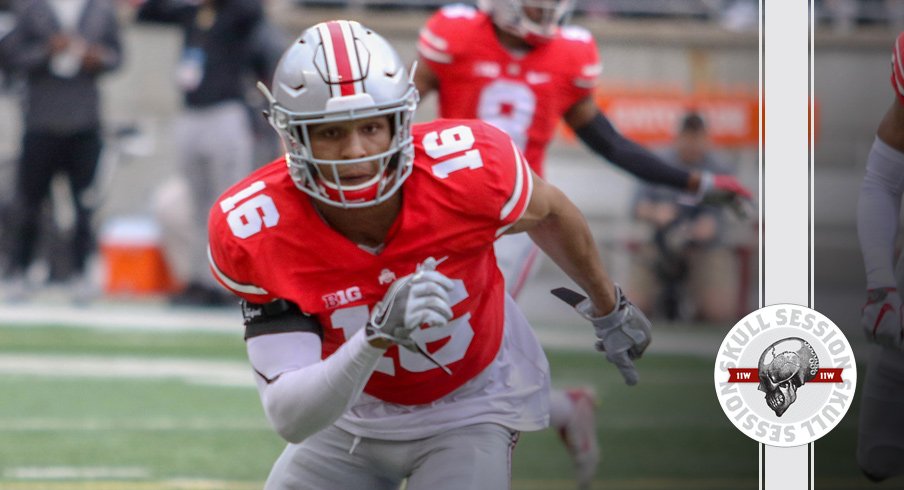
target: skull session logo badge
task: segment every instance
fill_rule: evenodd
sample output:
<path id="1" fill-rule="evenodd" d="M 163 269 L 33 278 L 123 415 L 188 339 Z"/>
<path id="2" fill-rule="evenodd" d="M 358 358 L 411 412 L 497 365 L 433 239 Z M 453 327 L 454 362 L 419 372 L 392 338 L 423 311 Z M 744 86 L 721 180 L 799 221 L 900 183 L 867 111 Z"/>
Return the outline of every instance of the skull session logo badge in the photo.
<path id="1" fill-rule="evenodd" d="M 784 447 L 796 446 L 812 442 L 826 434 L 839 423 L 851 404 L 856 384 L 856 367 L 851 346 L 838 327 L 817 311 L 799 305 L 781 304 L 762 308 L 746 316 L 731 329 L 721 345 L 715 364 L 714 379 L 717 396 L 724 411 L 732 423 L 745 434 L 761 443 Z"/>
<path id="2" fill-rule="evenodd" d="M 769 346 L 760 356 L 758 370 L 759 390 L 766 393 L 766 401 L 768 405 L 779 418 L 785 412 L 796 399 L 797 389 L 814 378 L 819 368 L 819 360 L 814 348 L 802 338 L 791 337 L 776 342 Z"/>

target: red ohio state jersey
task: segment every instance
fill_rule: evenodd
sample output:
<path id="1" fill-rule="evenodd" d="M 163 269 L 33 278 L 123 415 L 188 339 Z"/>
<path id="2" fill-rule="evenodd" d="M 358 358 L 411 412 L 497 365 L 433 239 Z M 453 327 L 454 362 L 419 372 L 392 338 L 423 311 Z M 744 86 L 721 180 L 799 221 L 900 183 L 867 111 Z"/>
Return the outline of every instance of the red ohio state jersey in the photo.
<path id="1" fill-rule="evenodd" d="M 893 51 L 892 58 L 892 71 L 891 82 L 899 103 L 904 104 L 904 32 L 901 32 L 897 37 Z"/>
<path id="2" fill-rule="evenodd" d="M 542 177 L 545 151 L 563 114 L 579 100 L 592 94 L 601 68 L 594 39 L 587 30 L 574 26 L 563 27 L 550 42 L 521 55 L 512 54 L 501 45 L 496 36 L 491 17 L 469 6 L 453 5 L 442 8 L 432 16 L 420 33 L 418 49 L 422 61 L 428 64 L 439 80 L 439 114 L 446 118 L 477 118 L 490 123 L 507 132 L 523 152 L 534 171 Z"/>
<path id="3" fill-rule="evenodd" d="M 416 271 L 416 266 L 430 256 L 442 261 L 437 269 L 456 283 L 452 296 L 454 318 L 447 328 L 420 331 L 429 352 L 453 372 L 449 376 L 421 354 L 393 347 L 388 350 L 365 387 L 366 392 L 388 402 L 407 404 L 429 403 L 453 391 L 487 367 L 494 359 L 502 342 L 504 281 L 496 265 L 492 242 L 524 214 L 532 191 L 530 169 L 510 138 L 496 128 L 478 121 L 441 120 L 412 127 L 416 153 L 412 173 L 402 187 L 402 208 L 389 233 L 384 248 L 377 255 L 360 247 L 323 222 L 310 198 L 296 188 L 287 171 L 284 158 L 271 162 L 225 192 L 211 211 L 209 225 L 211 268 L 221 284 L 251 302 L 261 303 L 280 298 L 296 303 L 304 313 L 316 316 L 323 328 L 323 359 L 329 356 L 366 323 L 375 304 L 380 301 L 393 281 Z"/>

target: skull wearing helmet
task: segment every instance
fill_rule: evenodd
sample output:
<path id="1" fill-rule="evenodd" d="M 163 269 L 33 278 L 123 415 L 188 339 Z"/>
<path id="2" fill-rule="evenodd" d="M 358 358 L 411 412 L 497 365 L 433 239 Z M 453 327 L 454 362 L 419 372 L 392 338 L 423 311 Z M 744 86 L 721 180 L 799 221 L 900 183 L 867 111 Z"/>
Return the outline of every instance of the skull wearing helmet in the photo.
<path id="1" fill-rule="evenodd" d="M 759 364 L 759 390 L 766 393 L 765 398 L 768 406 L 780 417 L 797 399 L 796 391 L 807 382 L 814 378 L 819 368 L 819 361 L 815 351 L 809 343 L 797 337 L 791 337 L 775 342 L 766 349 L 760 357 Z"/>

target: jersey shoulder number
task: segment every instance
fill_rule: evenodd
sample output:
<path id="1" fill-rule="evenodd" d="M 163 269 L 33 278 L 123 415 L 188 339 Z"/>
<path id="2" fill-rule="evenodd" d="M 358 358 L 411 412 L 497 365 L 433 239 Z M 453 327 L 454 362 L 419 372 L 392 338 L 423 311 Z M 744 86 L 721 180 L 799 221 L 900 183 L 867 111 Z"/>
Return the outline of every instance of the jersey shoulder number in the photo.
<path id="1" fill-rule="evenodd" d="M 563 57 L 571 74 L 572 82 L 577 89 L 592 89 L 596 84 L 596 80 L 602 72 L 602 65 L 595 40 L 588 30 L 579 26 L 570 25 L 563 27 L 560 31 L 560 36 L 567 46 Z"/>
<path id="2" fill-rule="evenodd" d="M 277 184 L 268 176 L 271 164 L 258 171 L 226 191 L 214 205 L 210 212 L 209 221 L 209 259 L 212 272 L 218 281 L 233 292 L 253 302 L 260 302 L 269 295 L 267 291 L 253 284 L 255 265 L 254 257 L 264 241 L 255 239 L 265 237 L 267 232 L 276 232 L 281 217 L 274 198 Z M 286 172 L 277 163 L 277 171 Z"/>
<path id="3" fill-rule="evenodd" d="M 453 191 L 446 195 L 455 195 L 463 211 L 485 216 L 497 224 L 501 221 L 505 227 L 518 220 L 526 209 L 532 189 L 532 177 L 526 161 L 511 139 L 507 134 L 491 125 L 477 120 L 439 120 L 419 127 L 416 136 L 417 153 L 421 155 L 420 164 L 428 170 L 433 178 Z"/>

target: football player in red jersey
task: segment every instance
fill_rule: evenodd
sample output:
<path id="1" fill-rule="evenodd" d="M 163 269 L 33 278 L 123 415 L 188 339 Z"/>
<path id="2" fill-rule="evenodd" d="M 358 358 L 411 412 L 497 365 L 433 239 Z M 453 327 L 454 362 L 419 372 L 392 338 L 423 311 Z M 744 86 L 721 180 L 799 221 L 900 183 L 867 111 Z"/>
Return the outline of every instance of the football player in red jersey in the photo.
<path id="1" fill-rule="evenodd" d="M 461 4 L 447 6 L 438 11 L 421 30 L 418 43 L 420 61 L 415 76 L 415 83 L 422 98 L 434 91 L 438 93 L 439 113 L 442 118 L 476 118 L 490 123 L 508 133 L 523 152 L 532 168 L 539 176 L 543 177 L 545 153 L 560 120 L 564 120 L 590 149 L 610 162 L 651 183 L 667 185 L 686 190 L 709 202 L 738 204 L 752 197 L 750 192 L 732 176 L 685 170 L 669 165 L 647 150 L 618 133 L 593 100 L 593 91 L 602 69 L 593 36 L 579 26 L 561 25 L 572 9 L 573 0 L 480 0 L 480 9 Z M 503 265 L 510 291 L 517 294 L 525 277 L 513 270 L 510 276 Z"/>
<path id="2" fill-rule="evenodd" d="M 872 480 L 879 481 L 904 473 L 904 424 L 900 415 L 904 412 L 904 329 L 900 288 L 904 286 L 904 262 L 899 255 L 895 266 L 895 245 L 904 186 L 904 57 L 904 31 L 897 37 L 892 56 L 892 83 L 895 99 L 881 121 L 867 161 L 866 172 L 860 191 L 857 218 L 858 234 L 867 276 L 867 300 L 861 312 L 861 324 L 868 339 L 879 345 L 872 353 L 861 399 L 858 439 L 858 462 L 863 472 Z"/>
<path id="3" fill-rule="evenodd" d="M 564 121 L 590 149 L 612 163 L 650 183 L 667 185 L 686 190 L 709 202 L 740 206 L 751 197 L 751 193 L 732 176 L 685 170 L 667 164 L 650 152 L 618 133 L 592 99 L 601 66 L 593 36 L 581 27 L 563 25 L 573 7 L 573 0 L 479 0 L 479 9 L 464 5 L 450 5 L 437 12 L 421 30 L 418 45 L 420 60 L 415 76 L 415 82 L 421 96 L 437 91 L 440 116 L 446 118 L 477 118 L 492 124 L 508 133 L 523 152 L 534 171 L 543 177 L 545 153 L 560 120 Z M 581 389 L 569 393 L 553 392 L 552 426 L 558 428 L 575 462 L 579 484 L 588 486 L 595 473 L 599 457 L 590 395 Z M 538 250 L 525 236 L 514 235 L 501 238 L 496 244 L 497 256 L 509 291 L 516 299 L 535 268 Z"/>
<path id="4" fill-rule="evenodd" d="M 222 285 L 242 298 L 247 350 L 265 412 L 276 432 L 290 443 L 273 467 L 266 489 L 395 489 L 404 478 L 411 490 L 509 488 L 511 451 L 520 431 L 541 429 L 548 423 L 548 363 L 526 320 L 506 291 L 492 245 L 501 234 L 526 232 L 589 295 L 574 306 L 593 325 L 600 347 L 631 384 L 638 380 L 633 363 L 650 343 L 650 324 L 606 274 L 584 217 L 561 192 L 534 174 L 511 139 L 496 127 L 474 120 L 443 120 L 412 126 L 418 98 L 414 83 L 394 49 L 381 36 L 353 21 L 329 21 L 306 30 L 284 54 L 276 68 L 272 91 L 260 86 L 270 102 L 269 119 L 285 145 L 286 156 L 268 164 L 227 190 L 209 213 L 210 268 Z"/>

